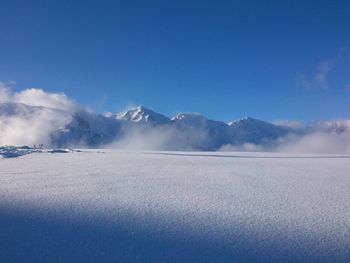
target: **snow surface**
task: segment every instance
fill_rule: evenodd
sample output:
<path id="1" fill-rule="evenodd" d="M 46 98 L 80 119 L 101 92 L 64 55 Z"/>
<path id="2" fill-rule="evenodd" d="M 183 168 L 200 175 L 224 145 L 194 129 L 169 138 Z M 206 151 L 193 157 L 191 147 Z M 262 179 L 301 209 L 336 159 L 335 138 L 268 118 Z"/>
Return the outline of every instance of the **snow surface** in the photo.
<path id="1" fill-rule="evenodd" d="M 0 252 L 1 262 L 345 262 L 350 262 L 350 156 L 322 155 L 298 155 L 254 153 L 156 152 L 132 152 L 109 150 L 85 150 L 81 152 L 62 154 L 41 153 L 0 160 Z"/>

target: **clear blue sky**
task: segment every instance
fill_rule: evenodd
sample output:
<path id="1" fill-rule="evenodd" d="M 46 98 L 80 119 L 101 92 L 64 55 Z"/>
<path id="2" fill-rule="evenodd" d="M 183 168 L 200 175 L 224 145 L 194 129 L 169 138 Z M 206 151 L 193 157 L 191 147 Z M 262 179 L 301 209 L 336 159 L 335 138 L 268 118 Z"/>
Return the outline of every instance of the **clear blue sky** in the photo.
<path id="1" fill-rule="evenodd" d="M 308 121 L 322 119 L 350 117 L 350 1 L 180 1 L 152 0 L 136 1 L 53 1 L 33 1 L 1 0 L 0 5 L 0 81 L 13 80 L 17 82 L 15 89 L 34 87 L 54 92 L 60 91 L 98 112 L 108 111 L 115 112 L 133 104 L 141 104 L 167 115 L 172 115 L 177 112 L 199 112 L 211 118 L 227 121 L 247 115 L 267 120 L 295 119 Z"/>

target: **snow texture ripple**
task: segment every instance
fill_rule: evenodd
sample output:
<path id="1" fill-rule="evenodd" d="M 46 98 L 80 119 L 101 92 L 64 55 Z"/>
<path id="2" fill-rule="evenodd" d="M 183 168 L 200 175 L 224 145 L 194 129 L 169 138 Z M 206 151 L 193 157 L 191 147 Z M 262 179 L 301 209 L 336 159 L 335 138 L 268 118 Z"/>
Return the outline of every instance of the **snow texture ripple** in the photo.
<path id="1" fill-rule="evenodd" d="M 109 150 L 85 150 L 87 151 L 62 154 L 51 154 L 47 152 L 0 160 L 0 250 L 1 262 L 319 262 L 350 262 L 350 156 L 322 155 L 297 155 L 253 153 L 157 152 L 133 152 Z"/>

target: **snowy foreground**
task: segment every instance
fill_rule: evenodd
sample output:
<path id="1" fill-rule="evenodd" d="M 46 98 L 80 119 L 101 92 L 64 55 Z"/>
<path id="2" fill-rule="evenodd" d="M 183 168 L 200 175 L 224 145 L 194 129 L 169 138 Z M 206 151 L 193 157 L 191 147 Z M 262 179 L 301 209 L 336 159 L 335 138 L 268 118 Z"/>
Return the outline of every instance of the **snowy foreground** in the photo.
<path id="1" fill-rule="evenodd" d="M 30 154 L 16 158 L 0 158 L 0 252 L 1 262 L 345 262 L 350 262 L 350 156 L 293 155 L 250 153 L 126 152 L 108 150 L 88 151 L 51 154 L 47 152 Z"/>

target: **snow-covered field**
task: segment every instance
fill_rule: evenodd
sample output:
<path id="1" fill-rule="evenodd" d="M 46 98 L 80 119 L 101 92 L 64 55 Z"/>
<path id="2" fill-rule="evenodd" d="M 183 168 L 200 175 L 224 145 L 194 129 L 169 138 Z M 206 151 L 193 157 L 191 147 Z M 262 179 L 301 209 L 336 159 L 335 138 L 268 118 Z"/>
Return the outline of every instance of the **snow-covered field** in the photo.
<path id="1" fill-rule="evenodd" d="M 350 157 L 330 155 L 299 155 L 252 153 L 155 152 L 132 152 L 108 150 L 92 150 L 88 151 L 53 154 L 49 152 L 30 154 L 16 158 L 0 159 L 0 262 L 345 262 L 350 262 Z"/>

